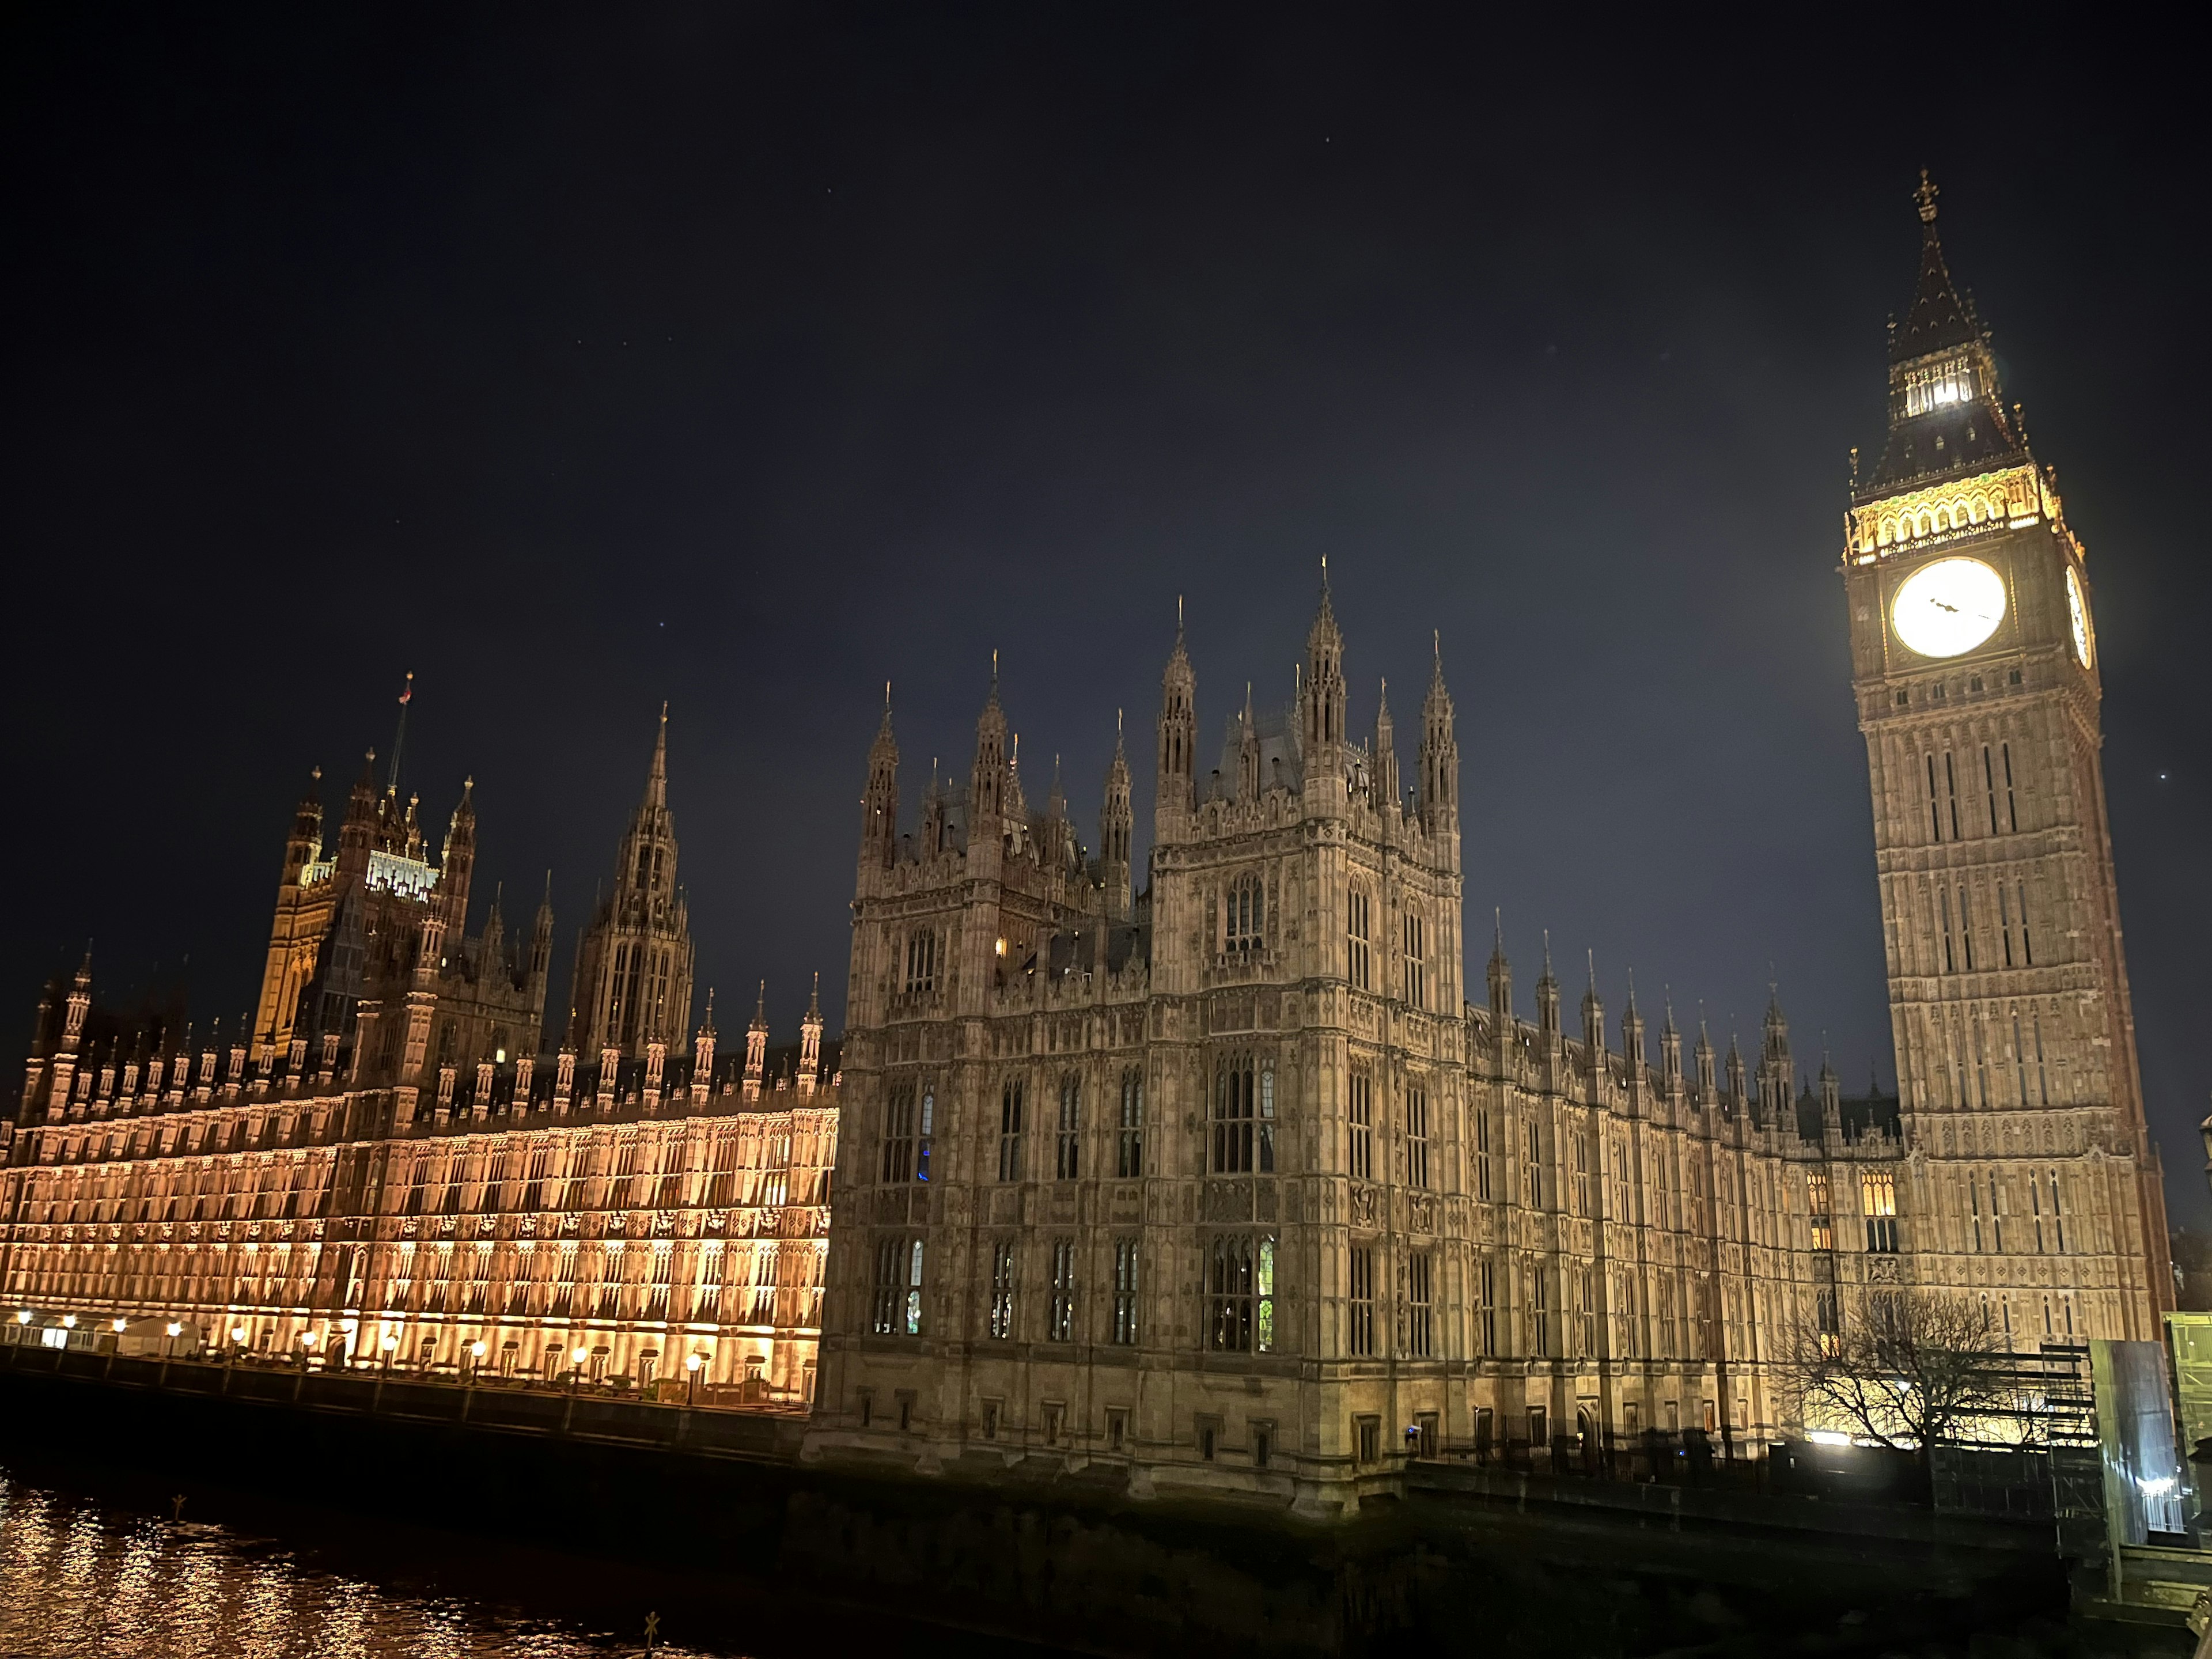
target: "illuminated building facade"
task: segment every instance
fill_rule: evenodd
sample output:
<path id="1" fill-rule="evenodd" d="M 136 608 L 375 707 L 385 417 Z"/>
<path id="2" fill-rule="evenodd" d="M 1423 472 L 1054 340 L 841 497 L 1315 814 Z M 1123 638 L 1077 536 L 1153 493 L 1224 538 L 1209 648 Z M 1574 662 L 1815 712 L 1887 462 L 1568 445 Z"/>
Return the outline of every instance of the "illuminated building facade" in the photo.
<path id="1" fill-rule="evenodd" d="M 2022 1338 L 2078 1328 L 2112 1337 L 2154 1338 L 2172 1299 L 2160 1164 L 2145 1121 L 2101 770 L 2100 689 L 2086 551 L 2066 520 L 2051 471 L 2033 454 L 2018 407 L 2003 403 L 1989 331 L 1956 291 L 1937 236 L 1936 190 L 1923 176 L 1923 257 L 1911 308 L 1891 335 L 1888 434 L 1878 461 L 1854 479 L 1844 566 L 1857 704 L 1868 750 L 1892 1012 L 1916 1216 L 1914 1277 L 1987 1301 Z"/>
<path id="2" fill-rule="evenodd" d="M 1932 321 L 1931 280 L 1949 294 L 1930 219 L 1921 296 L 1897 348 L 1892 453 L 1854 498 L 1849 586 L 1871 756 L 1904 1095 L 1845 1099 L 1830 1067 L 1801 1086 L 1779 1006 L 1770 1006 L 1755 1066 L 1664 1023 L 1652 1042 L 1632 997 L 1610 1031 L 1593 983 L 1570 1030 L 1548 960 L 1524 1018 L 1500 947 L 1475 1000 L 1464 994 L 1455 713 L 1438 662 L 1423 702 L 1412 787 L 1402 785 L 1386 694 L 1365 742 L 1346 729 L 1343 645 L 1325 586 L 1291 708 L 1232 717 L 1216 769 L 1200 770 L 1194 671 L 1179 635 L 1162 682 L 1151 881 L 1131 892 L 1127 763 L 1117 746 L 1093 859 L 1078 846 L 1060 790 L 1030 811 L 994 683 L 964 795 L 933 790 L 904 830 L 889 712 L 869 756 L 855 896 L 842 1115 L 815 1450 L 933 1469 L 1029 1459 L 1120 1468 L 1136 1492 L 1175 1485 L 1249 1491 L 1339 1514 L 1407 1453 L 1485 1454 L 1508 1441 L 1568 1450 L 1650 1429 L 1760 1437 L 1786 1422 L 1766 1364 L 1797 1336 L 1838 1330 L 1874 1285 L 1921 1284 L 1983 1296 L 2014 1343 L 2152 1334 L 2164 1271 L 2155 1161 L 2142 1132 L 2096 763 L 2095 691 L 2079 560 L 2043 477 L 1984 392 L 1987 347 L 1960 314 Z M 2013 617 L 1954 674 L 1885 653 L 1893 585 L 1923 562 L 1887 520 L 1950 553 L 1959 543 L 2014 571 Z M 1929 834 L 1926 751 L 1972 785 L 1974 813 L 2008 741 L 2021 824 Z M 1971 474 L 1993 507 L 1955 507 Z M 1962 892 L 1947 936 L 1937 886 Z"/>
<path id="3" fill-rule="evenodd" d="M 507 953 L 495 904 L 483 934 L 465 938 L 475 812 L 466 792 L 434 865 L 398 795 L 396 771 L 380 799 L 369 778 L 356 789 L 335 858 L 321 858 L 319 811 L 303 804 L 289 839 L 260 1018 L 195 1048 L 189 1028 L 137 1029 L 93 1004 L 90 961 L 43 1004 L 0 1187 L 0 1270 L 14 1340 L 186 1352 L 205 1345 L 330 1363 L 455 1367 L 547 1380 L 569 1376 L 704 1389 L 709 1397 L 799 1404 L 811 1397 L 839 1090 L 817 1000 L 794 1046 L 771 1051 L 764 1012 L 756 1014 L 741 1053 L 718 1060 L 712 1011 L 672 1058 L 667 1033 L 689 1013 L 690 946 L 678 904 L 652 939 L 680 950 L 681 969 L 639 1055 L 538 1048 L 551 915 L 543 906 L 526 956 Z M 631 868 L 642 823 L 672 881 L 664 743 L 623 856 Z"/>

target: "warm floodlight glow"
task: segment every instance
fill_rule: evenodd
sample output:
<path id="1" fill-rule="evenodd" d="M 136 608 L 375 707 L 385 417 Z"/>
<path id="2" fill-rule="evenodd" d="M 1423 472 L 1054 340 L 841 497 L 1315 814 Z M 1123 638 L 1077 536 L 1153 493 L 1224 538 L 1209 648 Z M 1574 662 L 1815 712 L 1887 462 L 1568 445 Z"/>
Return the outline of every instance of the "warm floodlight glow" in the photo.
<path id="1" fill-rule="evenodd" d="M 479 1340 L 472 1343 L 471 1349 L 471 1355 L 478 1359 L 483 1358 L 488 1351 L 488 1346 L 485 1341 Z"/>
<path id="2" fill-rule="evenodd" d="M 574 1362 L 580 1365 L 588 1357 L 588 1349 L 580 1346 L 574 1348 L 572 1352 L 571 1357 Z"/>
<path id="3" fill-rule="evenodd" d="M 1916 653 L 1935 658 L 1954 657 L 1983 643 L 1994 633 L 2006 611 L 2005 584 L 1994 568 L 1978 560 L 1962 556 L 1941 559 L 1918 570 L 1902 585 L 1893 604 L 1893 622 L 1899 639 Z"/>
<path id="4" fill-rule="evenodd" d="M 75 1329 L 77 1324 L 77 1316 L 73 1314 L 64 1315 L 61 1323 L 65 1329 Z"/>
<path id="5" fill-rule="evenodd" d="M 181 1334 L 182 1331 L 182 1324 L 178 1322 L 170 1322 L 166 1328 L 166 1333 L 168 1337 L 174 1338 Z"/>
<path id="6" fill-rule="evenodd" d="M 112 1328 L 115 1333 L 120 1334 L 125 1331 L 127 1322 L 125 1318 L 118 1317 L 112 1320 Z"/>
<path id="7" fill-rule="evenodd" d="M 695 1352 L 686 1356 L 685 1364 L 687 1370 L 696 1372 L 701 1369 L 704 1362 L 702 1357 L 699 1354 Z"/>
<path id="8" fill-rule="evenodd" d="M 1835 1446 L 1848 1446 L 1852 1443 L 1850 1435 L 1831 1431 L 1812 1431 L 1808 1435 L 1808 1441 L 1815 1444 Z"/>
<path id="9" fill-rule="evenodd" d="M 246 1337 L 246 1332 L 243 1327 L 233 1327 L 229 1334 L 231 1340 L 234 1343 L 243 1343 Z"/>
<path id="10" fill-rule="evenodd" d="M 309 1330 L 302 1333 L 300 1339 L 302 1346 L 311 1348 L 316 1345 L 318 1339 L 315 1332 Z"/>
<path id="11" fill-rule="evenodd" d="M 387 1352 L 395 1350 L 398 1347 L 398 1339 L 396 1334 L 387 1332 L 383 1335 L 380 1346 Z"/>
<path id="12" fill-rule="evenodd" d="M 33 1316 L 31 1310 L 26 1309 L 19 1310 L 15 1317 L 18 1323 L 26 1325 L 29 1323 Z"/>
<path id="13" fill-rule="evenodd" d="M 2089 666 L 2091 657 L 2091 641 L 2086 599 L 2077 571 L 2069 565 L 2066 571 L 2066 586 L 2069 616 L 2069 628 L 2074 651 L 2078 662 L 2084 667 Z"/>

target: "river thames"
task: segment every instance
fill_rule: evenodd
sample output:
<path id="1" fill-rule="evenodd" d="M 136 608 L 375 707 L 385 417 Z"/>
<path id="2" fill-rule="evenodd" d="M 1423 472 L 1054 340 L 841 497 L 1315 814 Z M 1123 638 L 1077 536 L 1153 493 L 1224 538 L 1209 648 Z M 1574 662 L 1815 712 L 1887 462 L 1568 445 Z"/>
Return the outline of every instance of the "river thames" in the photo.
<path id="1" fill-rule="evenodd" d="M 873 1613 L 848 1625 L 839 1613 L 745 1601 L 744 1593 L 647 1573 L 630 1566 L 501 1547 L 480 1535 L 369 1526 L 325 1511 L 269 1510 L 232 1494 L 188 1499 L 174 1518 L 155 1492 L 70 1480 L 67 1487 L 43 1466 L 32 1477 L 0 1468 L 0 1655 L 8 1659 L 592 1659 L 644 1653 L 647 1615 L 661 1619 L 655 1659 L 773 1659 L 888 1641 L 902 1653 L 959 1647 L 963 1654 L 1029 1652 Z"/>

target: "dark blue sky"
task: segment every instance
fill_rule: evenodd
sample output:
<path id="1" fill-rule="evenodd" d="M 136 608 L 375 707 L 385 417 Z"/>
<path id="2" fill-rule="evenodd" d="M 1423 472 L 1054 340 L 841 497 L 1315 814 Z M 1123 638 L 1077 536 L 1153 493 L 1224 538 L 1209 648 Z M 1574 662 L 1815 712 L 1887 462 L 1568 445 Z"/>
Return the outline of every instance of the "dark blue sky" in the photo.
<path id="1" fill-rule="evenodd" d="M 1363 726 L 1387 674 L 1406 730 L 1436 628 L 1461 715 L 1471 964 L 1500 905 L 1525 1004 L 1546 927 L 1574 991 L 1589 949 L 1614 1015 L 1625 985 L 1751 1034 L 1771 967 L 1809 1066 L 1826 1037 L 1848 1081 L 1892 1077 L 1862 744 L 1853 723 L 1837 563 L 1848 448 L 1881 440 L 1884 317 L 1910 296 L 1917 168 L 1935 171 L 1953 270 L 1975 293 L 2097 574 L 2111 801 L 2146 1074 L 2177 1218 L 2210 1215 L 2194 1137 L 2209 1079 L 2191 963 L 2211 923 L 2200 507 L 2207 339 L 2197 101 L 2155 42 L 1856 21 L 1850 39 L 1547 36 L 1377 12 L 1321 23 L 1107 12 L 683 10 L 16 15 L 0 54 L 9 155 L 4 495 L 14 690 L 2 759 L 13 785 L 0 988 L 27 1020 L 40 979 L 93 934 L 106 991 L 190 964 L 195 1014 L 232 1018 L 252 1000 L 286 822 L 310 764 L 344 779 L 389 733 L 400 674 L 418 676 L 406 770 L 438 823 L 471 773 L 481 811 L 480 892 L 555 879 L 562 963 L 642 779 L 656 708 L 670 699 L 672 788 L 705 984 L 741 1005 L 763 975 L 787 1030 L 816 969 L 841 1000 L 857 799 L 884 679 L 894 680 L 910 809 L 936 754 L 964 773 L 993 648 L 1033 781 L 1061 754 L 1079 819 L 1092 822 L 1117 708 L 1127 709 L 1145 823 L 1158 674 L 1182 592 L 1208 733 L 1243 696 L 1285 697 L 1327 554 Z"/>

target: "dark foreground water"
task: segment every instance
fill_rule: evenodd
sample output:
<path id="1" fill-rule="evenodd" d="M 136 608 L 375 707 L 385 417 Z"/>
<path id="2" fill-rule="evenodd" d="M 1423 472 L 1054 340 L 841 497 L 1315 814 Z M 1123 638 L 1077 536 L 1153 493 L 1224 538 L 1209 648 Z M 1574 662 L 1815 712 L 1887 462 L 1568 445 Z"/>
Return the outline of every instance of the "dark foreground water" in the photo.
<path id="1" fill-rule="evenodd" d="M 642 1628 L 623 1632 L 529 1614 L 468 1597 L 372 1580 L 318 1558 L 344 1552 L 344 1542 L 304 1550 L 226 1524 L 184 1519 L 181 1523 L 96 1498 L 47 1490 L 0 1474 L 0 1655 L 96 1656 L 104 1659 L 600 1659 L 642 1650 Z M 735 1655 L 740 1649 L 656 1646 L 665 1659 Z"/>

